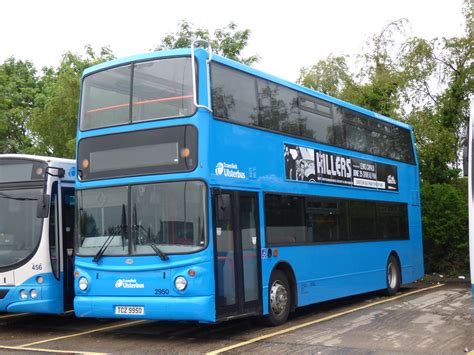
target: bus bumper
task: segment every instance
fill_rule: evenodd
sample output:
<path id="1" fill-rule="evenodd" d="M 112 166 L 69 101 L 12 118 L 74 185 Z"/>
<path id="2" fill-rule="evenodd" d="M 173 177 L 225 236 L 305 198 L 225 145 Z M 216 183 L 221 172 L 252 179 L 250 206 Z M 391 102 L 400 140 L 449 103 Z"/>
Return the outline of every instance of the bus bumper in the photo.
<path id="1" fill-rule="evenodd" d="M 6 308 L 6 312 L 13 312 L 17 313 L 22 312 L 36 313 L 55 314 L 60 314 L 64 313 L 62 305 L 62 299 L 46 299 L 48 300 L 24 301 L 16 302 L 9 304 Z"/>
<path id="2" fill-rule="evenodd" d="M 49 297 L 48 287 L 35 287 L 38 293 L 38 299 L 32 299 L 29 296 L 27 300 L 22 300 L 19 296 L 19 291 L 23 289 L 29 289 L 24 287 L 12 287 L 8 289 L 4 288 L 0 288 L 0 292 L 4 297 L 0 301 L 0 312 L 23 312 L 38 313 L 59 314 L 63 313 L 63 302 L 62 298 L 55 298 Z"/>
<path id="3" fill-rule="evenodd" d="M 147 297 L 124 297 L 117 296 L 113 297 L 93 296 L 76 296 L 74 300 L 74 310 L 77 317 L 116 318 L 150 319 L 159 320 L 182 320 L 206 322 L 216 322 L 214 296 L 174 297 L 161 297 L 157 298 Z M 144 307 L 144 315 L 139 315 L 133 314 L 128 315 L 120 314 L 115 314 L 115 306 L 137 306 Z"/>

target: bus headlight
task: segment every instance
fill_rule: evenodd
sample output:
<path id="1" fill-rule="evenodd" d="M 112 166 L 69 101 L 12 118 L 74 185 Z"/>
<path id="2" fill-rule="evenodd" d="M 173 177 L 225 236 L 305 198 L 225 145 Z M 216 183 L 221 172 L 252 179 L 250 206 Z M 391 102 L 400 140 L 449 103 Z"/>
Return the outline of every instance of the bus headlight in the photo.
<path id="1" fill-rule="evenodd" d="M 21 290 L 19 293 L 20 297 L 22 300 L 26 300 L 28 298 L 28 294 L 26 290 Z"/>
<path id="2" fill-rule="evenodd" d="M 87 290 L 88 286 L 88 282 L 87 278 L 83 277 L 81 277 L 78 282 L 78 286 L 81 291 L 83 291 Z"/>
<path id="3" fill-rule="evenodd" d="M 32 289 L 30 292 L 30 295 L 32 299 L 36 299 L 38 296 L 38 291 L 36 289 Z"/>
<path id="4" fill-rule="evenodd" d="M 178 276 L 175 280 L 175 287 L 178 291 L 182 291 L 186 289 L 187 285 L 187 279 L 182 276 Z"/>

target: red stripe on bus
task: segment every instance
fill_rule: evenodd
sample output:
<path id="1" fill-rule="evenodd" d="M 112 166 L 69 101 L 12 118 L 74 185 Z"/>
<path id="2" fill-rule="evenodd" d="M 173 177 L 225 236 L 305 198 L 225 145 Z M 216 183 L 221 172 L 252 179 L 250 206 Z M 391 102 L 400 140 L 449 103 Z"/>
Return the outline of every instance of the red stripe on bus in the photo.
<path id="1" fill-rule="evenodd" d="M 139 101 L 133 103 L 133 105 L 141 105 L 145 104 L 162 102 L 173 101 L 184 99 L 189 99 L 193 97 L 192 95 L 189 95 L 185 96 L 180 96 L 164 98 Z M 120 108 L 127 107 L 129 106 L 128 102 L 127 104 L 122 104 L 105 107 L 102 107 L 86 111 L 86 114 L 115 109 Z"/>

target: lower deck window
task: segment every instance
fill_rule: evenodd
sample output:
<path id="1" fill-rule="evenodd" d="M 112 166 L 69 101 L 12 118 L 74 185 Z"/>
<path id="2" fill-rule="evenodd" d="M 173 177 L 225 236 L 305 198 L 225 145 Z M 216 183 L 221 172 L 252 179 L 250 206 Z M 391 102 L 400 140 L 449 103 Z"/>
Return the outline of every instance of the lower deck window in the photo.
<path id="1" fill-rule="evenodd" d="M 407 204 L 364 200 L 355 200 L 308 196 L 299 196 L 276 194 L 265 194 L 265 215 L 267 243 L 276 245 L 333 242 L 367 241 L 376 240 L 394 240 L 409 239 L 408 218 L 408 211 Z"/>

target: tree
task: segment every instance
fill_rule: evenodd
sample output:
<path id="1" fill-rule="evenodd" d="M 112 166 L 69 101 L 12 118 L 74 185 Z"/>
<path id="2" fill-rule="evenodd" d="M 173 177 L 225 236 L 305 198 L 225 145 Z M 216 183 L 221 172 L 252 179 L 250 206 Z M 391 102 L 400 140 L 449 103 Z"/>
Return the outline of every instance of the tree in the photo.
<path id="1" fill-rule="evenodd" d="M 399 116 L 402 105 L 400 100 L 404 89 L 411 79 L 405 75 L 404 68 L 400 66 L 394 53 L 395 42 L 393 38 L 395 34 L 403 34 L 406 22 L 404 18 L 390 23 L 383 28 L 381 32 L 371 37 L 367 43 L 367 47 L 365 51 L 357 56 L 358 62 L 363 64 L 352 73 L 348 68 L 347 61 L 348 55 L 336 56 L 330 55 L 327 59 L 318 61 L 315 65 L 301 69 L 298 83 L 330 95 L 388 116 L 395 117 Z"/>
<path id="2" fill-rule="evenodd" d="M 114 58 L 112 51 L 106 47 L 102 48 L 97 55 L 90 46 L 86 46 L 86 53 L 85 57 L 69 52 L 65 53 L 58 68 L 44 68 L 42 77 L 40 81 L 40 91 L 35 99 L 35 106 L 29 126 L 33 136 L 34 147 L 28 150 L 33 153 L 75 158 L 75 141 L 80 88 L 80 79 L 83 71 L 88 67 Z"/>
<path id="3" fill-rule="evenodd" d="M 35 69 L 31 61 L 16 60 L 13 56 L 4 62 L 0 67 L 0 153 L 18 153 L 31 147 L 31 141 L 28 135 L 28 131 L 27 126 L 33 110 L 35 97 L 38 92 L 38 80 Z"/>
<path id="4" fill-rule="evenodd" d="M 193 40 L 198 39 L 202 39 L 208 41 L 211 45 L 214 52 L 221 55 L 248 65 L 256 63 L 259 59 L 258 55 L 253 55 L 249 57 L 243 57 L 242 52 L 247 45 L 251 34 L 250 29 L 240 30 L 237 29 L 238 25 L 231 21 L 227 26 L 215 30 L 213 35 L 210 34 L 208 29 L 197 28 L 193 28 L 193 25 L 186 20 L 182 20 L 178 25 L 178 30 L 174 33 L 170 33 L 163 37 L 160 44 L 154 50 L 162 50 L 178 48 L 190 48 Z"/>
<path id="5" fill-rule="evenodd" d="M 334 56 L 330 55 L 327 59 L 318 61 L 315 65 L 309 67 L 305 67 L 300 70 L 300 75 L 297 81 L 302 85 L 322 92 L 329 95 L 343 99 L 348 90 L 355 85 L 352 76 L 349 71 L 346 61 L 346 56 Z"/>

